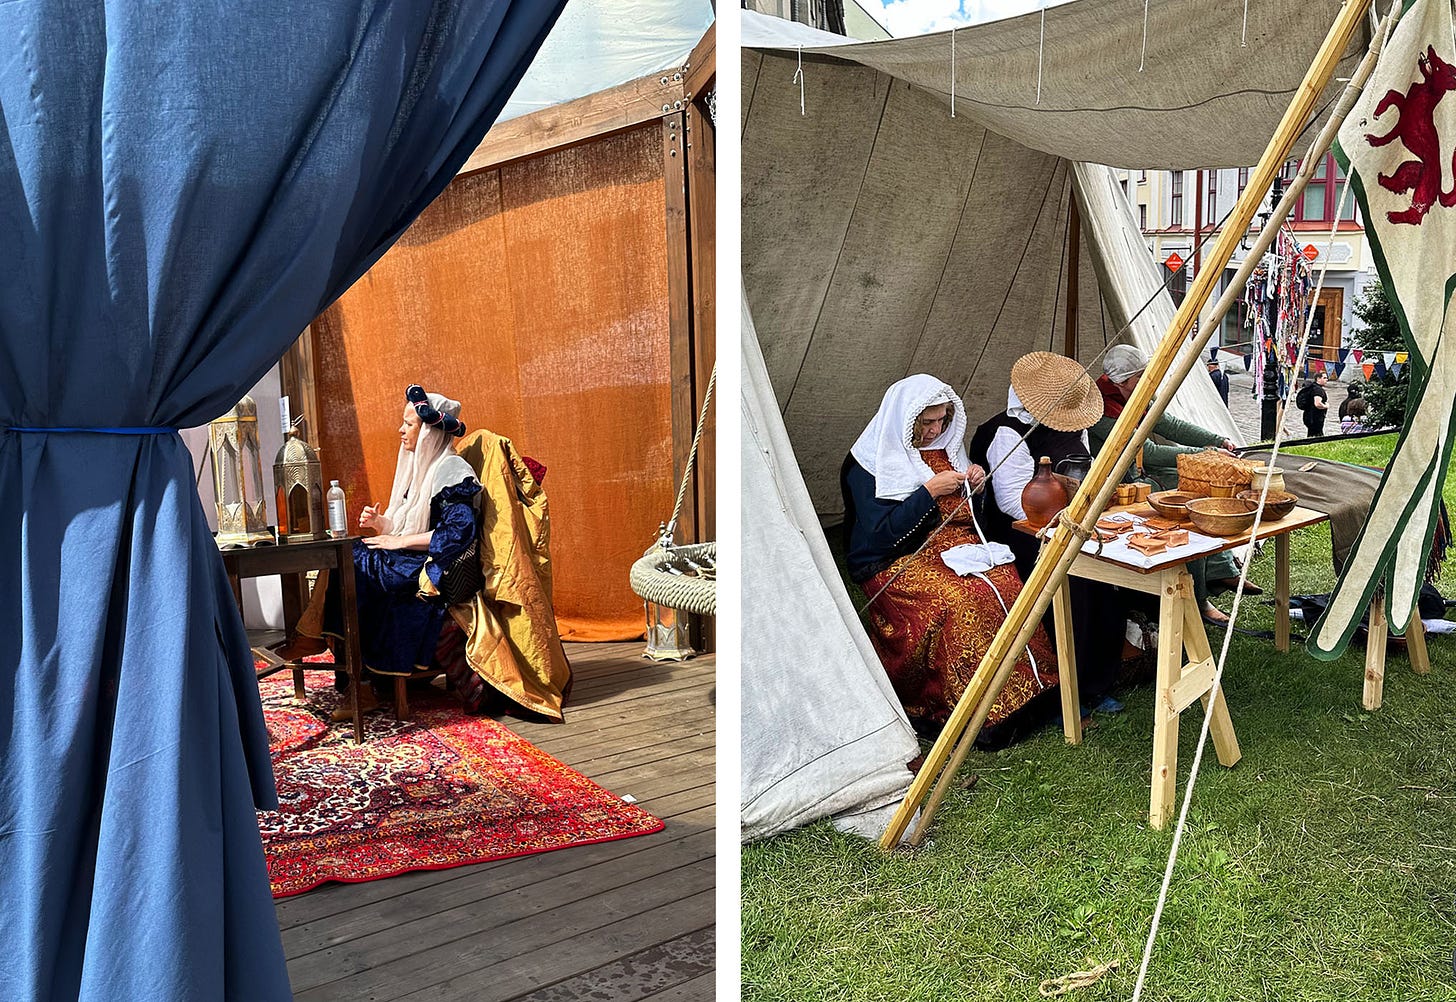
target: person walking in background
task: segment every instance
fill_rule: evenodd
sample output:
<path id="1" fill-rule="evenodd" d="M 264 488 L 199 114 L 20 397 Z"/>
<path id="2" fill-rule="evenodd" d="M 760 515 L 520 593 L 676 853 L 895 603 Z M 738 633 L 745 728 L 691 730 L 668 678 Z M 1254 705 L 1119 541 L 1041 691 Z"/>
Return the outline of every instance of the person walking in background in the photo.
<path id="1" fill-rule="evenodd" d="M 1209 375 L 1226 407 L 1228 406 L 1230 387 L 1230 380 L 1217 357 L 1218 348 L 1210 348 L 1210 357 L 1207 364 Z"/>
<path id="2" fill-rule="evenodd" d="M 1322 436 L 1328 407 L 1326 390 L 1327 374 L 1321 370 L 1313 378 L 1306 381 L 1305 385 L 1298 393 L 1296 403 L 1303 413 L 1307 436 L 1312 438 Z"/>

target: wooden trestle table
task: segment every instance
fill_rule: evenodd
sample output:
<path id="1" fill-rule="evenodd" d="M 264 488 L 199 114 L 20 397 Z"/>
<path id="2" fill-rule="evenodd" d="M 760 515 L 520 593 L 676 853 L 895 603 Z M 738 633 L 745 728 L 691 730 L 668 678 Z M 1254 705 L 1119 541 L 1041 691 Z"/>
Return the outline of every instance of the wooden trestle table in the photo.
<path id="1" fill-rule="evenodd" d="M 1069 574 L 1156 596 L 1159 600 L 1157 674 L 1154 707 L 1150 823 L 1155 829 L 1164 829 L 1175 808 L 1179 714 L 1195 701 L 1201 701 L 1206 713 L 1211 714 L 1210 731 L 1219 763 L 1229 768 L 1238 762 L 1242 754 L 1222 692 L 1212 691 L 1217 660 L 1208 638 L 1187 567 L 1188 562 L 1258 540 L 1273 539 L 1275 551 L 1275 648 L 1282 653 L 1290 650 L 1289 581 L 1289 533 L 1327 520 L 1327 514 L 1298 506 L 1282 519 L 1261 524 L 1256 538 L 1250 530 L 1221 540 L 1219 545 L 1191 555 L 1152 560 L 1147 567 L 1101 554 L 1078 552 Z M 1081 744 L 1082 732 L 1069 595 L 1065 581 L 1052 598 L 1064 733 L 1069 744 Z M 1367 646 L 1365 705 L 1371 706 L 1372 685 L 1378 707 L 1378 685 L 1383 676 L 1385 644 L 1376 642 Z M 1418 615 L 1408 633 L 1413 666 L 1418 671 L 1429 670 Z M 1148 504 L 1109 507 L 1105 513 L 1125 512 L 1143 517 L 1155 515 Z M 1384 617 L 1372 609 L 1372 627 L 1376 637 L 1384 632 Z M 1033 532 L 1024 522 L 1017 522 L 1018 530 Z"/>

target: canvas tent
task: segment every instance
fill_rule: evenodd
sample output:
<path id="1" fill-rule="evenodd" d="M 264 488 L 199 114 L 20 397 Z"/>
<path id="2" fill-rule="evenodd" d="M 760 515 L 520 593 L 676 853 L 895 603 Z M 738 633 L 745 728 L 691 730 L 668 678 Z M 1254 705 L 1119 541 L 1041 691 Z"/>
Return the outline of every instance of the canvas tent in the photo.
<path id="1" fill-rule="evenodd" d="M 1136 0 L 1080 0 L 1045 11 L 1045 46 L 1039 58 L 1040 18 L 1033 14 L 956 32 L 955 117 L 950 114 L 951 38 L 948 34 L 856 44 L 759 15 L 744 12 L 742 269 L 747 307 L 794 461 L 764 464 L 776 479 L 766 497 L 792 490 L 783 481 L 801 477 L 820 519 L 841 515 L 838 466 L 890 383 L 912 372 L 932 372 L 961 390 L 972 425 L 1003 409 L 1010 365 L 1027 350 L 1051 349 L 1091 362 L 1119 331 L 1150 350 L 1174 313 L 1122 193 L 1104 165 L 1165 169 L 1246 165 L 1257 160 L 1338 8 L 1336 0 L 1250 4 L 1245 47 L 1240 5 L 1153 0 L 1148 7 L 1147 55 L 1139 72 L 1144 5 Z M 800 587 L 760 575 L 747 537 L 743 565 L 755 584 L 744 591 L 744 673 L 813 685 L 827 658 L 792 661 L 749 629 L 760 603 L 828 650 L 844 629 L 839 620 L 792 608 L 784 598 Z M 1233 424 L 1206 378 L 1179 386 L 1168 411 L 1237 439 Z M 743 731 L 792 726 L 767 695 L 745 686 Z M 768 781 L 753 774 L 744 758 L 744 803 Z M 1369 38 L 1358 37 L 1335 76 L 1347 75 Z M 761 516 L 751 505 L 750 469 L 744 464 L 745 525 Z M 832 569 L 821 576 L 832 593 L 842 588 Z M 797 527 L 810 536 L 818 527 L 805 516 Z"/>

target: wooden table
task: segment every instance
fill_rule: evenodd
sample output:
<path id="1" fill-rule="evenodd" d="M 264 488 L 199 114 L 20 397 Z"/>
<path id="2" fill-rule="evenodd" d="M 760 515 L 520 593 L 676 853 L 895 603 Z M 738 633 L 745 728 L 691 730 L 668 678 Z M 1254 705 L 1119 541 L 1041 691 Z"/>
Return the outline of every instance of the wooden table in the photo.
<path id="1" fill-rule="evenodd" d="M 1230 768 L 1242 755 L 1223 695 L 1213 687 L 1217 661 L 1210 644 L 1187 566 L 1189 562 L 1261 539 L 1274 538 L 1276 567 L 1276 649 L 1286 653 L 1290 647 L 1289 587 L 1289 533 L 1327 520 L 1327 514 L 1297 507 L 1285 519 L 1261 524 L 1256 538 L 1250 530 L 1222 540 L 1219 545 L 1195 554 L 1155 561 L 1147 568 L 1105 556 L 1079 552 L 1068 573 L 1159 597 L 1157 672 L 1154 712 L 1150 823 L 1153 828 L 1163 829 L 1173 813 L 1176 791 L 1179 714 L 1195 701 L 1201 701 L 1210 720 L 1210 732 L 1220 764 Z M 1052 598 L 1065 737 L 1069 743 L 1080 744 L 1082 733 L 1069 594 L 1065 581 Z M 1110 507 L 1105 514 L 1123 511 L 1136 515 L 1155 515 L 1148 505 Z"/>
<path id="2" fill-rule="evenodd" d="M 363 741 L 362 717 L 358 697 L 362 674 L 362 665 L 352 549 L 356 536 L 280 543 L 276 545 L 221 550 L 228 575 L 241 609 L 241 578 L 283 575 L 283 597 L 286 643 L 293 641 L 297 623 L 308 594 L 305 573 L 315 570 L 333 570 L 338 572 L 344 621 L 344 667 L 348 674 L 353 702 L 353 725 L 356 744 Z M 303 663 L 298 661 L 280 661 L 268 651 L 263 654 L 272 663 L 259 674 L 259 678 L 287 667 L 292 669 L 296 697 L 303 699 Z"/>

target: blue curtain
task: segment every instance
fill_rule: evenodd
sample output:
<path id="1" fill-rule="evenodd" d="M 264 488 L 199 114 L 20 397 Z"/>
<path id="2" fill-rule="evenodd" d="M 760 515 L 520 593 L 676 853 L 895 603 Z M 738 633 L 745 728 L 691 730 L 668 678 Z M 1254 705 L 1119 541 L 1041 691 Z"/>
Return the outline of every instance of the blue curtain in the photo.
<path id="1" fill-rule="evenodd" d="M 0 958 L 0 1000 L 289 999 L 290 993 L 253 810 L 276 802 L 249 647 L 194 487 L 190 458 L 176 433 L 129 435 L 9 431 L 14 428 L 198 426 L 226 411 L 275 361 L 313 317 L 365 271 L 446 184 L 491 124 L 552 25 L 565 0 L 344 0 L 223 2 L 59 0 L 0 0 L 0 340 Z"/>

